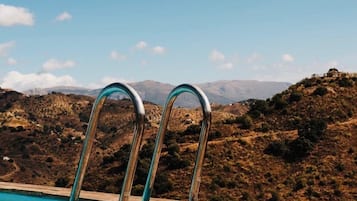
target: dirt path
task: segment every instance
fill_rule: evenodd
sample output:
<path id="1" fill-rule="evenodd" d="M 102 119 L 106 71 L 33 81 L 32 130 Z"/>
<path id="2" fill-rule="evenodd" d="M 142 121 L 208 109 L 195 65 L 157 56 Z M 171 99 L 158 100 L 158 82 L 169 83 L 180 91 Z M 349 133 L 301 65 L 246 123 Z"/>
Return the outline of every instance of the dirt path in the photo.
<path id="1" fill-rule="evenodd" d="M 234 136 L 226 137 L 214 140 L 208 141 L 208 145 L 221 144 L 225 143 L 226 142 L 234 142 L 242 140 L 248 143 L 249 143 L 253 142 L 251 141 L 259 137 L 261 137 L 272 136 L 273 138 L 277 136 L 278 134 L 282 133 L 282 131 L 276 132 L 263 133 L 259 133 L 252 131 L 246 136 Z M 192 143 L 188 144 L 182 144 L 180 147 L 181 150 L 185 150 L 188 149 L 193 150 L 197 150 L 198 146 L 198 143 Z M 284 131 L 285 134 L 291 136 L 296 135 L 296 131 L 294 130 L 292 131 Z"/>
<path id="2" fill-rule="evenodd" d="M 252 143 L 252 139 L 253 140 L 259 137 L 265 137 L 270 136 L 273 138 L 275 138 L 282 133 L 283 133 L 288 136 L 291 137 L 297 136 L 297 130 L 293 130 L 291 131 L 283 131 L 264 133 L 260 133 L 252 131 L 247 135 L 245 136 L 234 136 L 226 137 L 214 140 L 208 141 L 208 145 L 221 144 L 225 143 L 226 142 L 233 142 L 237 141 L 242 140 L 248 143 Z M 331 129 L 336 127 L 357 125 L 357 118 L 352 118 L 348 120 L 348 121 L 330 124 L 328 125 L 328 129 Z M 198 146 L 198 143 L 183 143 L 185 144 L 181 144 L 180 148 L 182 151 L 188 149 L 193 150 L 197 150 Z"/>
<path id="3" fill-rule="evenodd" d="M 4 181 L 7 181 L 11 179 L 13 175 L 19 171 L 20 171 L 20 168 L 15 161 L 11 164 L 15 167 L 15 169 L 8 173 L 4 175 L 0 176 L 0 179 Z"/>

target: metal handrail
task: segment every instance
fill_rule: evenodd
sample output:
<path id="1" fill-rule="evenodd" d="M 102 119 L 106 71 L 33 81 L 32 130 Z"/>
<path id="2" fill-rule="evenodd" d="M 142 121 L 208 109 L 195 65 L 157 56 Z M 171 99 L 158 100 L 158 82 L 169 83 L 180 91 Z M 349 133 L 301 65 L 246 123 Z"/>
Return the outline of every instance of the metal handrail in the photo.
<path id="1" fill-rule="evenodd" d="M 208 138 L 208 133 L 210 128 L 211 122 L 211 108 L 207 97 L 201 89 L 195 86 L 188 84 L 182 84 L 173 89 L 170 93 L 166 101 L 162 116 L 158 133 L 156 139 L 154 151 L 144 190 L 142 201 L 149 201 L 153 187 L 159 161 L 164 138 L 172 108 L 177 96 L 184 92 L 188 92 L 192 94 L 197 96 L 201 105 L 203 114 L 203 120 L 201 124 L 201 129 L 200 133 L 198 150 L 197 152 L 194 170 L 192 178 L 190 191 L 189 194 L 189 201 L 197 201 L 198 197 L 199 187 L 201 179 L 201 172 L 204 159 L 204 155 L 206 150 Z"/>
<path id="2" fill-rule="evenodd" d="M 95 135 L 98 121 L 99 113 L 107 97 L 111 95 L 112 93 L 117 92 L 123 93 L 129 96 L 134 105 L 135 116 L 134 133 L 133 140 L 131 146 L 131 150 L 124 180 L 119 200 L 122 201 L 128 201 L 130 196 L 132 186 L 135 172 L 137 164 L 138 155 L 143 135 L 144 127 L 144 122 L 145 112 L 144 108 L 143 103 L 140 97 L 134 89 L 128 85 L 121 83 L 114 83 L 109 85 L 102 89 L 94 103 L 86 132 L 86 137 L 83 146 L 81 155 L 72 189 L 70 196 L 69 201 L 75 201 L 79 200 L 79 196 L 85 173 L 88 164 L 89 158 Z"/>

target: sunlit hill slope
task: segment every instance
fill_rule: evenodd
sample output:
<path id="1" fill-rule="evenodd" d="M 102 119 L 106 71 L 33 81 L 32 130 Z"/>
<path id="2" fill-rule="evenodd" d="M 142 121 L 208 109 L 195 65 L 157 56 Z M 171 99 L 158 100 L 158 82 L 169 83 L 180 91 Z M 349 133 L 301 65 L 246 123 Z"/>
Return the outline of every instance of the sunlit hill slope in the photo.
<path id="1" fill-rule="evenodd" d="M 250 100 L 227 105 L 212 104 L 213 120 L 203 170 L 199 200 L 219 201 L 226 200 L 357 200 L 357 74 L 340 72 L 336 69 L 330 69 L 328 73 L 307 78 L 266 100 Z M 94 100 L 91 96 L 55 94 L 27 96 L 11 90 L 0 89 L 0 157 L 0 181 L 7 181 L 67 187 L 71 187 L 79 157 L 92 104 Z M 133 107 L 130 101 L 125 100 L 107 100 L 101 115 L 95 142 L 83 188 L 89 190 L 119 193 L 123 179 L 133 127 Z M 187 199 L 200 127 L 201 113 L 200 109 L 174 108 L 161 158 L 153 196 L 177 199 Z M 161 106 L 146 101 L 145 108 L 147 112 L 144 139 L 140 154 L 132 194 L 141 195 L 144 186 L 162 110 Z"/>

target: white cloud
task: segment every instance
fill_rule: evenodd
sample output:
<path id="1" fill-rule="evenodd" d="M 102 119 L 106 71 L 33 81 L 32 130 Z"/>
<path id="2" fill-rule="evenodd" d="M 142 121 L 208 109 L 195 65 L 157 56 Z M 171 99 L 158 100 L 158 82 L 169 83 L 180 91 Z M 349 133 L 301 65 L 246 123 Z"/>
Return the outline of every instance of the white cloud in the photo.
<path id="1" fill-rule="evenodd" d="M 63 21 L 72 19 L 72 15 L 71 14 L 67 12 L 64 12 L 62 13 L 56 17 L 56 21 Z"/>
<path id="2" fill-rule="evenodd" d="M 113 50 L 110 54 L 110 58 L 117 61 L 121 61 L 126 60 L 127 57 L 125 55 Z"/>
<path id="3" fill-rule="evenodd" d="M 143 59 L 140 63 L 142 64 L 140 65 L 144 65 L 143 66 L 148 64 L 148 61 L 144 60 Z"/>
<path id="4" fill-rule="evenodd" d="M 43 64 L 42 69 L 47 72 L 59 69 L 68 68 L 74 67 L 76 64 L 74 61 L 70 60 L 65 61 L 61 61 L 52 58 L 48 60 Z"/>
<path id="5" fill-rule="evenodd" d="M 161 46 L 156 46 L 152 48 L 152 50 L 154 54 L 164 54 L 166 52 L 166 48 L 165 48 Z"/>
<path id="6" fill-rule="evenodd" d="M 261 55 L 257 53 L 254 53 L 247 58 L 247 63 L 250 63 L 248 64 L 253 63 L 260 61 L 262 58 L 262 56 Z"/>
<path id="7" fill-rule="evenodd" d="M 212 49 L 212 51 L 209 58 L 210 58 L 211 61 L 216 62 L 221 62 L 225 61 L 225 55 L 222 53 L 214 49 L 213 51 Z"/>
<path id="8" fill-rule="evenodd" d="M 232 69 L 234 65 L 232 64 L 234 63 L 228 62 L 225 63 L 221 65 L 220 66 L 221 69 L 226 69 L 227 70 Z"/>
<path id="9" fill-rule="evenodd" d="M 328 62 L 326 67 L 331 68 L 333 67 L 334 68 L 338 67 L 340 65 L 338 61 L 334 60 Z"/>
<path id="10" fill-rule="evenodd" d="M 139 41 L 135 46 L 136 49 L 144 49 L 148 46 L 147 42 L 143 41 Z"/>
<path id="11" fill-rule="evenodd" d="M 129 81 L 124 79 L 118 78 L 107 76 L 101 79 L 99 83 L 91 83 L 86 87 L 93 89 L 103 88 L 104 87 L 112 83 L 119 82 L 124 83 L 128 83 Z"/>
<path id="12" fill-rule="evenodd" d="M 118 78 L 107 76 L 105 78 L 104 76 L 101 80 L 101 84 L 102 83 L 106 85 L 116 82 L 120 82 L 124 83 L 128 82 L 128 81 L 124 79 Z"/>
<path id="13" fill-rule="evenodd" d="M 10 57 L 7 59 L 7 64 L 10 65 L 16 65 L 17 63 L 17 62 L 14 58 Z"/>
<path id="14" fill-rule="evenodd" d="M 209 56 L 209 59 L 219 68 L 223 70 L 228 70 L 233 69 L 234 65 L 234 63 L 237 64 L 239 59 L 238 56 L 238 54 L 231 56 L 233 57 L 228 58 L 221 52 L 215 49 L 213 50 L 212 50 Z"/>
<path id="15" fill-rule="evenodd" d="M 1 43 L 0 46 L 0 56 L 6 56 L 8 53 L 9 49 L 10 49 L 15 46 L 15 42 L 13 41 L 8 41 L 10 42 Z"/>
<path id="16" fill-rule="evenodd" d="M 296 59 L 290 54 L 283 54 L 282 57 L 281 57 L 284 62 L 292 62 Z"/>
<path id="17" fill-rule="evenodd" d="M 33 14 L 29 12 L 26 8 L 21 7 L 17 7 L 8 5 L 0 4 L 0 26 L 8 26 L 21 25 L 32 26 L 34 23 L 34 19 Z"/>
<path id="18" fill-rule="evenodd" d="M 23 74 L 19 72 L 15 71 L 11 71 L 6 74 L 2 81 L 1 86 L 3 88 L 10 88 L 19 91 L 24 91 L 29 89 L 38 88 L 45 88 L 57 86 L 75 86 L 76 82 L 72 77 L 68 75 L 62 76 L 58 76 L 58 77 L 52 74 L 48 73 L 43 73 L 37 74 L 33 73 L 27 74 Z"/>

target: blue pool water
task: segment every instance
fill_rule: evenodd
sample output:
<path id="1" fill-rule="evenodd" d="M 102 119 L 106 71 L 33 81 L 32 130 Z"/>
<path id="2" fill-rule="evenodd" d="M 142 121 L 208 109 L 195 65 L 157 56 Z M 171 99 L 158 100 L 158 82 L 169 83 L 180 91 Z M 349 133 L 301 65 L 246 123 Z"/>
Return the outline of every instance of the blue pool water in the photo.
<path id="1" fill-rule="evenodd" d="M 27 194 L 18 193 L 14 192 L 0 192 L 0 201 L 64 201 L 69 199 L 67 198 L 61 198 L 49 196 L 39 196 Z"/>

